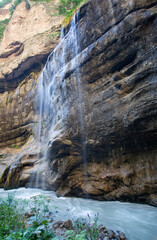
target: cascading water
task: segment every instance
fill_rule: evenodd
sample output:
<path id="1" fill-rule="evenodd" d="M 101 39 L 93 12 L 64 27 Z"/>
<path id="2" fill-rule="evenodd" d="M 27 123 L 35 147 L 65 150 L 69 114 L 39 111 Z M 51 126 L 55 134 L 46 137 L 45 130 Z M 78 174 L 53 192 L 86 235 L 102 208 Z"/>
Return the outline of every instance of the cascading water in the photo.
<path id="1" fill-rule="evenodd" d="M 86 176 L 86 157 L 85 136 L 85 123 L 82 87 L 81 78 L 81 74 L 79 70 L 79 39 L 78 35 L 79 29 L 77 29 L 77 23 L 79 19 L 79 11 L 73 18 L 71 23 L 71 27 L 67 35 L 64 36 L 63 30 L 61 36 L 61 40 L 59 44 L 49 56 L 47 62 L 41 75 L 39 79 L 37 93 L 37 107 L 39 114 L 39 121 L 37 131 L 37 138 L 39 146 L 39 154 L 38 158 L 39 166 L 33 178 L 34 185 L 36 188 L 41 187 L 44 189 L 46 188 L 45 181 L 45 176 L 47 165 L 47 152 L 49 144 L 53 143 L 54 139 L 60 138 L 64 130 L 65 120 L 67 118 L 69 111 L 71 111 L 70 107 L 73 103 L 69 103 L 66 97 L 68 94 L 68 84 L 66 81 L 65 76 L 69 67 L 75 72 L 73 79 L 73 84 L 76 92 L 76 96 L 77 108 L 75 111 L 77 112 L 78 124 L 77 129 L 79 129 L 80 141 L 80 154 L 82 158 L 82 162 L 84 163 L 83 175 Z M 72 42 L 71 56 L 69 62 L 67 51 L 68 46 L 65 40 L 70 34 Z M 86 177 L 85 178 L 86 183 Z"/>
<path id="2" fill-rule="evenodd" d="M 87 182 L 87 157 L 86 140 L 85 121 L 85 117 L 84 108 L 85 108 L 84 104 L 83 89 L 83 85 L 81 81 L 81 76 L 80 67 L 79 69 L 80 62 L 78 57 L 74 57 L 74 65 L 76 66 L 75 73 L 77 87 L 77 91 L 78 101 L 77 99 L 78 105 L 78 110 L 77 108 L 79 122 L 80 128 L 80 134 L 81 134 L 80 138 L 81 152 L 83 163 L 84 185 L 85 184 L 86 186 Z M 74 56 L 78 56 L 79 52 L 80 39 L 79 38 L 79 27 L 77 24 L 78 20 L 79 22 L 79 17 L 80 13 L 78 9 L 78 12 L 74 15 L 73 20 L 71 24 L 72 32 L 75 43 L 74 54 Z M 86 198 L 88 198 L 88 192 L 85 193 Z"/>

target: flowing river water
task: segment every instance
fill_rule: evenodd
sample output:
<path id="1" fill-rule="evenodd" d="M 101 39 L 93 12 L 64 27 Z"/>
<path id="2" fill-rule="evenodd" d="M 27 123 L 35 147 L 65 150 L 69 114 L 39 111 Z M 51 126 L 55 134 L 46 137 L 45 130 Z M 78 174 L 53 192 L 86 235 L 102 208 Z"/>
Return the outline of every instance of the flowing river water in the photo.
<path id="1" fill-rule="evenodd" d="M 49 198 L 50 202 L 49 205 L 50 211 L 52 211 L 54 215 L 54 221 L 71 219 L 75 220 L 78 218 L 87 218 L 88 213 L 93 220 L 96 214 L 99 213 L 99 222 L 105 226 L 109 229 L 121 231 L 125 233 L 128 240 L 157 240 L 157 208 L 149 205 L 143 204 L 128 203 L 124 203 L 116 201 L 111 202 L 99 201 L 88 199 L 74 198 L 66 197 L 62 197 L 58 198 L 53 191 L 45 191 L 38 189 L 24 188 L 20 188 L 15 190 L 8 190 L 0 189 L 0 198 L 6 198 L 8 195 L 8 193 L 12 193 L 16 199 L 26 199 L 30 201 L 33 196 L 39 195 L 43 195 Z"/>

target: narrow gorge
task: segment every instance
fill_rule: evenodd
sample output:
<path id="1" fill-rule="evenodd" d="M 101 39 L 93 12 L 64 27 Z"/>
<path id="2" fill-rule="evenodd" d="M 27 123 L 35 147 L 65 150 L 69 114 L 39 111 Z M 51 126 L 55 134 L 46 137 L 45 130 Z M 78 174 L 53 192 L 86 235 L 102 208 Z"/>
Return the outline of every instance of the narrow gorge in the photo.
<path id="1" fill-rule="evenodd" d="M 62 29 L 62 38 L 60 39 L 61 24 L 64 17 L 56 14 L 56 7 L 42 3 L 38 3 L 26 9 L 23 1 L 17 6 L 7 27 L 0 44 L 0 187 L 7 189 L 22 187 L 36 187 L 55 191 L 58 196 L 73 196 L 103 200 L 118 200 L 122 201 L 146 203 L 157 206 L 157 74 L 157 0 L 91 0 L 84 3 L 73 17 L 70 23 Z M 57 7 L 58 1 L 54 1 Z"/>

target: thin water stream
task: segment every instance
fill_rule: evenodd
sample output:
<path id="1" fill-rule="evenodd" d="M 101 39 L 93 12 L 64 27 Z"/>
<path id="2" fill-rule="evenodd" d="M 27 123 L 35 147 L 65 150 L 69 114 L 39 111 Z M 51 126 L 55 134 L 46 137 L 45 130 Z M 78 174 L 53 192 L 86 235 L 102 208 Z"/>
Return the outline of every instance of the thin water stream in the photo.
<path id="1" fill-rule="evenodd" d="M 8 190 L 0 189 L 0 197 L 3 198 L 7 197 L 8 193 L 11 193 L 15 195 L 15 198 L 22 199 L 30 199 L 34 196 L 42 194 L 50 199 L 50 209 L 54 214 L 54 221 L 62 220 L 82 218 L 86 218 L 88 213 L 94 219 L 95 214 L 99 213 L 99 222 L 105 226 L 109 229 L 123 231 L 126 235 L 128 240 L 157 240 L 157 208 L 145 204 L 123 203 L 117 201 L 115 202 L 108 202 L 77 198 L 69 198 L 63 197 L 57 198 L 54 192 L 49 191 L 45 191 L 38 189 L 32 189 L 21 188 L 14 190 Z"/>

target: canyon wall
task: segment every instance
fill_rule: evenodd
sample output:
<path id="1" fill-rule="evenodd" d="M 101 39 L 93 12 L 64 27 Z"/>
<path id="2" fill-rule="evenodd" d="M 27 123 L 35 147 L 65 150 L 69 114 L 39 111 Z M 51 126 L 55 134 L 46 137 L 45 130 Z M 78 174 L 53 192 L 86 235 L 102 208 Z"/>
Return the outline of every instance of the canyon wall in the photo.
<path id="1" fill-rule="evenodd" d="M 69 27 L 64 30 L 65 36 L 50 57 L 47 65 L 53 79 L 51 97 L 55 96 L 52 102 L 56 106 L 53 129 L 61 132 L 60 136 L 56 135 L 53 140 L 49 142 L 49 148 L 48 155 L 50 172 L 47 178 L 51 186 L 56 190 L 58 195 L 91 197 L 96 199 L 133 201 L 140 202 L 156 203 L 157 150 L 156 146 L 157 126 L 157 93 L 156 89 L 157 83 L 156 73 L 157 69 L 156 60 L 156 26 L 157 22 L 156 15 L 156 1 L 140 1 L 132 0 L 114 1 L 92 0 L 82 7 Z"/>
<path id="2" fill-rule="evenodd" d="M 51 3 L 38 3 L 30 2 L 31 7 L 28 10 L 25 5 L 25 1 L 22 1 L 16 8 L 7 26 L 2 40 L 0 43 L 0 176 L 1 174 L 0 186 L 8 188 L 18 186 L 21 176 L 24 181 L 30 177 L 31 172 L 38 158 L 38 146 L 36 146 L 35 134 L 38 122 L 38 114 L 36 111 L 36 91 L 38 78 L 45 64 L 47 57 L 52 51 L 60 40 L 60 32 L 63 16 L 56 16 L 56 8 L 59 1 L 58 0 Z M 0 9 L 0 19 L 4 20 L 9 17 L 9 8 L 11 3 Z M 8 178 L 9 170 L 15 162 L 14 170 L 18 164 L 18 178 L 14 172 L 11 173 L 12 178 Z"/>

